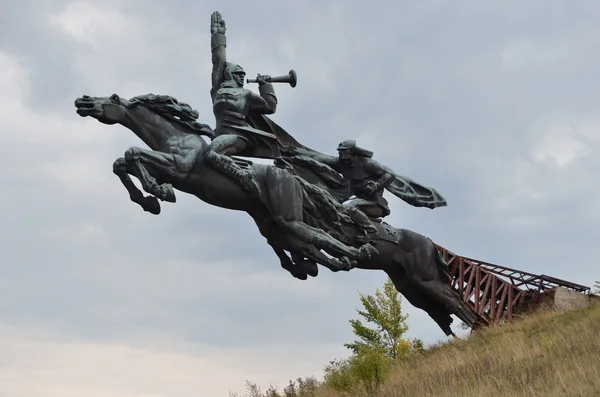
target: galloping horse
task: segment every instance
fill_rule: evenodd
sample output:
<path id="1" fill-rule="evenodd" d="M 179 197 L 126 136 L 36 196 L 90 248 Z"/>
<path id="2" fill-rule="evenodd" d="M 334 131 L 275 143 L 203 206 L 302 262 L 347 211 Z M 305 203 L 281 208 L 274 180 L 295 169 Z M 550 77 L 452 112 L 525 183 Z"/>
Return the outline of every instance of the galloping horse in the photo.
<path id="1" fill-rule="evenodd" d="M 158 199 L 175 203 L 174 188 L 193 195 L 205 202 L 223 208 L 247 212 L 254 220 L 260 231 L 281 261 L 281 266 L 298 278 L 305 279 L 307 275 L 316 276 L 316 263 L 322 264 L 332 271 L 347 271 L 354 267 L 364 269 L 386 271 L 400 293 L 414 306 L 425 310 L 447 335 L 454 335 L 450 327 L 453 313 L 469 326 L 476 324 L 477 317 L 448 284 L 450 277 L 447 265 L 431 240 L 410 230 L 394 228 L 384 223 L 376 223 L 381 239 L 374 243 L 376 248 L 368 243 L 357 247 L 344 243 L 320 229 L 306 224 L 303 213 L 310 199 L 305 185 L 287 170 L 271 165 L 245 163 L 253 172 L 261 193 L 257 196 L 250 195 L 235 182 L 212 167 L 205 166 L 204 159 L 209 148 L 202 135 L 212 137 L 213 132 L 209 126 L 196 122 L 198 112 L 169 96 L 145 95 L 126 100 L 115 94 L 109 97 L 94 97 L 84 96 L 75 100 L 76 112 L 83 117 L 90 116 L 105 124 L 120 124 L 131 130 L 153 150 L 131 147 L 113 164 L 113 169 L 129 192 L 131 200 L 141 205 L 144 210 L 157 215 L 160 211 Z M 128 175 L 135 175 L 140 181 L 144 190 L 154 196 L 144 197 Z M 285 251 L 291 252 L 293 261 L 288 257 Z"/>
<path id="2" fill-rule="evenodd" d="M 212 136 L 212 128 L 196 122 L 197 112 L 184 103 L 179 103 L 175 98 L 150 94 L 126 100 L 115 94 L 103 98 L 84 96 L 77 99 L 75 105 L 80 116 L 90 116 L 105 124 L 120 124 L 131 130 L 153 150 L 147 150 L 136 147 L 129 148 L 123 157 L 117 159 L 113 165 L 113 171 L 120 178 L 130 195 L 131 200 L 141 205 L 145 210 L 154 214 L 160 214 L 160 205 L 157 199 L 169 202 L 176 200 L 173 188 L 193 195 L 210 204 L 223 208 L 248 212 L 281 261 L 283 267 L 297 277 L 306 279 L 306 269 L 292 263 L 283 250 L 285 250 L 319 263 L 333 271 L 350 270 L 357 259 L 366 258 L 377 251 L 368 244 L 357 248 L 342 243 L 323 231 L 309 226 L 303 222 L 303 190 L 295 177 L 286 171 L 276 167 L 258 164 L 251 164 L 261 191 L 259 197 L 252 196 L 231 179 L 212 167 L 206 166 L 203 161 L 210 147 L 201 135 Z M 154 196 L 145 197 L 133 183 L 128 174 L 136 176 L 140 181 L 144 190 Z M 322 254 L 321 249 L 335 258 Z M 305 266 L 309 266 L 310 262 L 304 261 Z"/>

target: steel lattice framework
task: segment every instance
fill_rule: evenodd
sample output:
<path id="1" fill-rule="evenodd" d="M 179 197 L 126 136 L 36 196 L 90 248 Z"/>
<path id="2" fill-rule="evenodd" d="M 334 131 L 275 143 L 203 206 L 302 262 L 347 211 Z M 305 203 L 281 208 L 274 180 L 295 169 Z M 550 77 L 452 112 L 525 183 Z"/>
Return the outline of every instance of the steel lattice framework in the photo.
<path id="1" fill-rule="evenodd" d="M 577 284 L 545 275 L 538 275 L 485 262 L 465 257 L 459 256 L 436 244 L 449 266 L 452 278 L 450 284 L 463 298 L 466 304 L 479 315 L 479 326 L 493 326 L 510 320 L 527 310 L 534 310 L 541 302 L 545 294 L 557 287 L 561 287 L 583 293 L 589 293 L 590 287 Z"/>

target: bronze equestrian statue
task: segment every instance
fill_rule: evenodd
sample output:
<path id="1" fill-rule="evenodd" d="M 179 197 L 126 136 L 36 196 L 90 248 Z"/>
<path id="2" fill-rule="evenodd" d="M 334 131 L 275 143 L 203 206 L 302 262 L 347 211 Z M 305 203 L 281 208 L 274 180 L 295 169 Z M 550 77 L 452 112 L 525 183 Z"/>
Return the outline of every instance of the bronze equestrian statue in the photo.
<path id="1" fill-rule="evenodd" d="M 335 271 L 348 271 L 354 268 L 385 271 L 403 296 L 413 305 L 426 311 L 447 335 L 453 335 L 450 326 L 453 314 L 472 327 L 478 318 L 449 285 L 450 277 L 447 264 L 431 240 L 410 230 L 396 228 L 380 220 L 391 212 L 383 195 L 384 188 L 412 206 L 434 208 L 447 205 L 438 192 L 396 174 L 373 159 L 373 153 L 358 146 L 351 140 L 340 143 L 337 156 L 328 156 L 302 145 L 266 115 L 275 113 L 277 101 L 272 84 L 277 79 L 258 74 L 259 95 L 243 88 L 245 73 L 241 67 L 225 61 L 225 22 L 216 11 L 211 17 L 211 45 L 213 64 L 211 95 L 216 122 L 215 128 L 198 122 L 198 111 L 171 96 L 148 94 L 126 99 L 114 94 L 107 97 L 84 96 L 75 100 L 76 112 L 83 117 L 91 117 L 106 125 L 119 124 L 135 133 L 151 150 L 131 147 L 113 163 L 113 170 L 128 191 L 131 200 L 152 214 L 160 214 L 160 201 L 176 202 L 175 189 L 195 196 L 206 203 L 231 210 L 246 212 L 253 218 L 259 230 L 280 260 L 280 265 L 302 281 L 318 274 L 317 263 Z M 274 165 L 255 164 L 234 155 L 274 159 Z M 145 196 L 133 183 L 131 176 L 135 176 L 149 196 Z M 295 74 L 284 80 L 295 86 Z"/>

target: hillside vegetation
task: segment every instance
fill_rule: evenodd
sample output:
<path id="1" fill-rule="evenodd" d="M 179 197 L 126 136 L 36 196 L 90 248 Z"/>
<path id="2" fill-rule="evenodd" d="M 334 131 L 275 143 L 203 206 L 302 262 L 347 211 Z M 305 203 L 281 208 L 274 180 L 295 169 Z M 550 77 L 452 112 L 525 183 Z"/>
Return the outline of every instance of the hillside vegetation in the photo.
<path id="1" fill-rule="evenodd" d="M 563 312 L 544 311 L 514 323 L 493 329 L 488 329 L 472 334 L 467 340 L 457 340 L 431 347 L 423 351 L 418 351 L 394 362 L 383 382 L 376 391 L 367 392 L 359 387 L 347 392 L 336 391 L 310 378 L 290 386 L 280 393 L 272 389 L 262 394 L 255 386 L 249 388 L 248 396 L 289 397 L 348 397 L 451 396 L 600 396 L 600 305 L 595 303 L 589 308 Z"/>

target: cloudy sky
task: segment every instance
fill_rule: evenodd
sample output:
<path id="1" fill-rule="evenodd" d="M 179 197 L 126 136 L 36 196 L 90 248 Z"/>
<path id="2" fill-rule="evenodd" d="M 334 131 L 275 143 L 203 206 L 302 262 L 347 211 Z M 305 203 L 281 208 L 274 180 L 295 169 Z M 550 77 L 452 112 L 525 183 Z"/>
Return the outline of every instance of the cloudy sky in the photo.
<path id="1" fill-rule="evenodd" d="M 600 234 L 599 115 L 600 5 L 594 1 L 452 1 L 399 2 L 376 0 L 357 5 L 335 0 L 178 1 L 126 1 L 0 0 L 0 223 L 0 395 L 7 397 L 91 397 L 226 396 L 229 390 L 242 392 L 246 378 L 265 387 L 305 375 L 320 375 L 328 360 L 348 354 L 342 344 L 353 339 L 348 321 L 355 316 L 359 291 L 370 293 L 386 279 L 383 273 L 358 270 L 337 275 L 322 268 L 318 278 L 302 282 L 286 273 L 247 215 L 211 207 L 179 192 L 177 204 L 165 204 L 161 216 L 150 215 L 131 202 L 111 166 L 131 146 L 144 145 L 127 129 L 77 117 L 72 100 L 82 95 L 129 97 L 150 92 L 173 95 L 199 109 L 201 120 L 214 126 L 210 100 L 210 13 L 219 9 L 228 23 L 228 59 L 243 65 L 251 78 L 257 73 L 280 75 L 292 68 L 299 74 L 298 87 L 276 86 L 280 105 L 274 119 L 304 144 L 333 154 L 339 140 L 353 138 L 376 153 L 376 158 L 400 173 L 440 190 L 450 205 L 433 211 L 413 208 L 390 196 L 390 223 L 418 231 L 458 254 L 589 285 L 600 278 L 594 246 Z M 429 317 L 406 304 L 411 335 L 432 343 L 445 338 Z"/>

